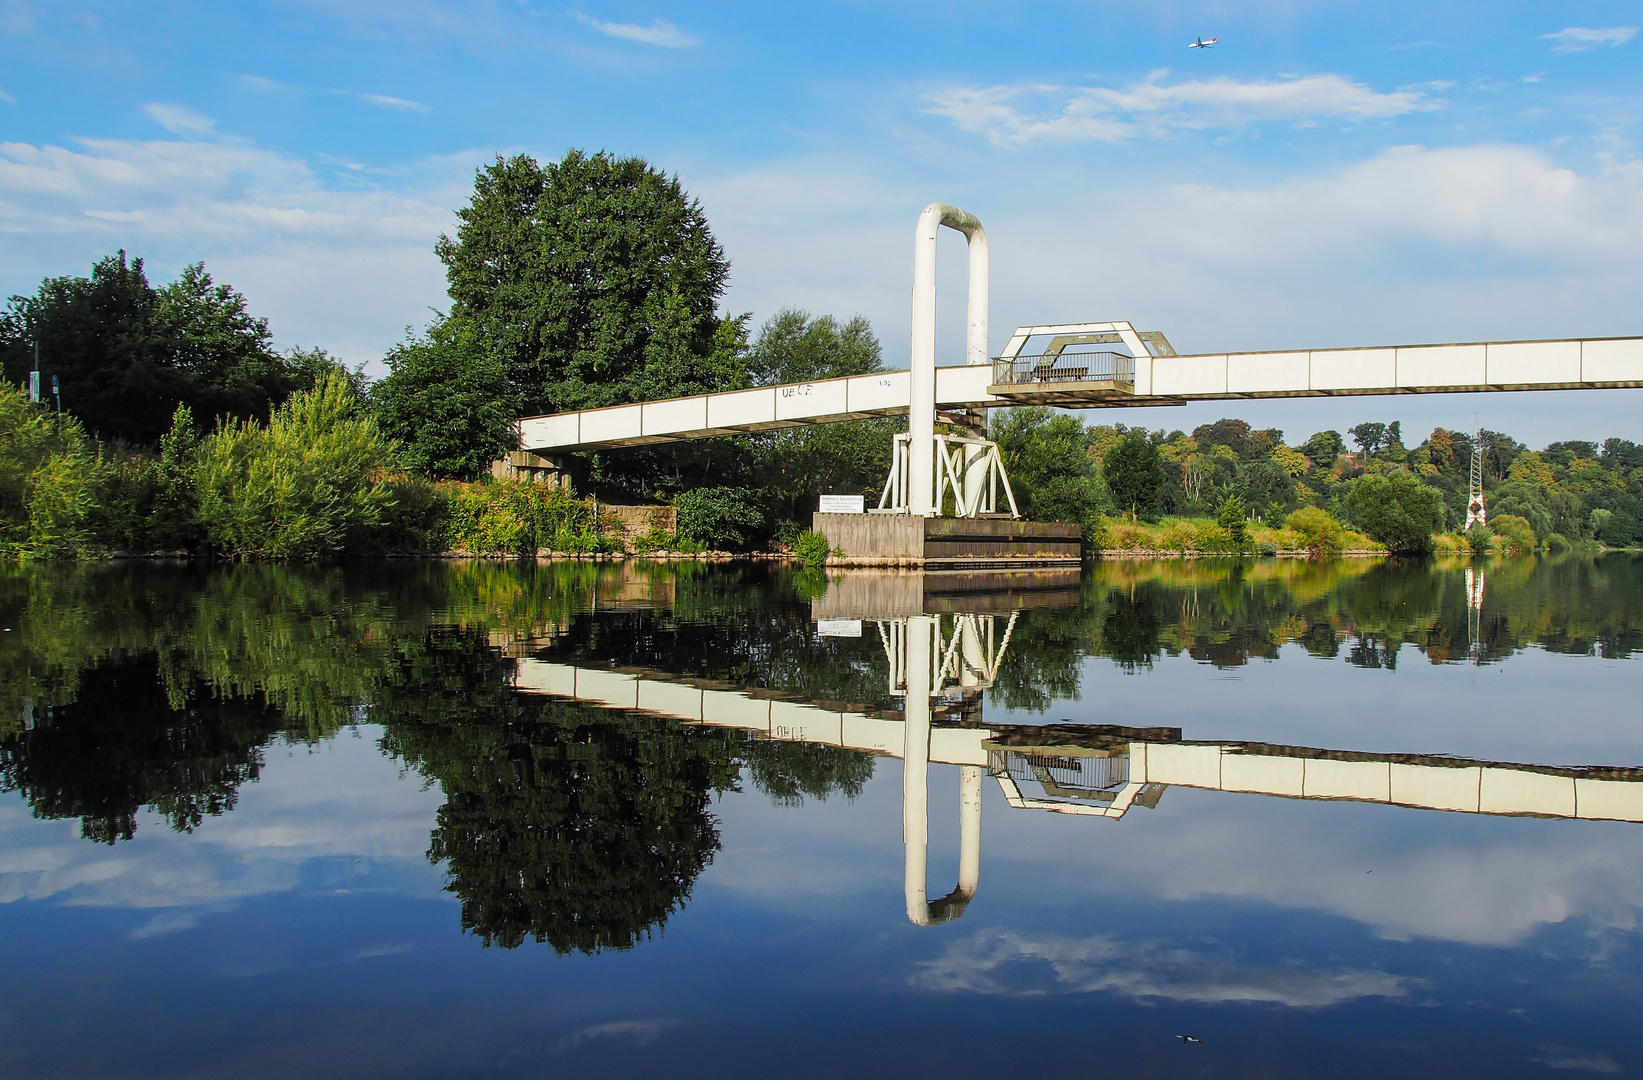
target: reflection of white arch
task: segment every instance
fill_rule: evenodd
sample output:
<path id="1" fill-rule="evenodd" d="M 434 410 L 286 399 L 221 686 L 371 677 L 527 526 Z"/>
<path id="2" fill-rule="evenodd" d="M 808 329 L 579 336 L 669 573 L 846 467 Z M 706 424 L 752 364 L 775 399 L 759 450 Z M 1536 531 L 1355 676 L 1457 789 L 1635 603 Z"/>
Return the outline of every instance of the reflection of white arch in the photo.
<path id="1" fill-rule="evenodd" d="M 919 926 L 956 918 L 978 889 L 980 861 L 981 789 L 984 770 L 978 765 L 961 765 L 960 820 L 961 824 L 960 871 L 956 889 L 933 903 L 928 896 L 928 767 L 931 755 L 932 698 L 939 693 L 946 668 L 935 647 L 939 642 L 939 616 L 914 616 L 905 621 L 905 711 L 903 751 L 903 818 L 905 857 L 905 890 L 908 918 Z M 955 629 L 955 642 L 965 638 L 963 621 Z M 970 627 L 974 627 L 974 617 L 965 617 Z M 969 642 L 971 653 L 980 651 Z"/>

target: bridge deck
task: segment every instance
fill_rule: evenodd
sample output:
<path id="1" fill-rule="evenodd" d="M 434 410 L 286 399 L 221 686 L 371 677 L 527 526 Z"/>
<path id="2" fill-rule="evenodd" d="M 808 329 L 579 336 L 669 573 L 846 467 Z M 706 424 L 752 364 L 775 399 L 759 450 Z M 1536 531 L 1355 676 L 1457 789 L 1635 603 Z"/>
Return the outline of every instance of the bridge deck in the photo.
<path id="1" fill-rule="evenodd" d="M 936 405 L 941 410 L 1039 405 L 1075 408 L 1176 405 L 1202 400 L 1527 390 L 1629 388 L 1643 386 L 1643 338 L 1577 339 L 1134 357 L 1133 384 L 1060 382 L 996 384 L 993 364 L 937 368 Z M 904 370 L 526 418 L 519 422 L 522 449 L 542 453 L 599 450 L 907 414 L 910 400 L 910 372 Z"/>

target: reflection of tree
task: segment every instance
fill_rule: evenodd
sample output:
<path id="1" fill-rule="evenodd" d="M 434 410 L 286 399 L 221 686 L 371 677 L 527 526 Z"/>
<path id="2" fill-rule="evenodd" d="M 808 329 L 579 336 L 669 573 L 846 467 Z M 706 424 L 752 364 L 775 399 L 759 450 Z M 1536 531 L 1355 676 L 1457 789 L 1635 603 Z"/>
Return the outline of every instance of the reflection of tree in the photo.
<path id="1" fill-rule="evenodd" d="M 810 578 L 757 563 L 718 565 L 684 563 L 664 571 L 670 606 L 633 604 L 576 617 L 551 652 L 587 661 L 652 669 L 682 676 L 720 680 L 739 686 L 782 691 L 820 700 L 889 705 L 886 660 L 877 639 L 871 632 L 860 638 L 818 638 L 810 607 Z"/>
<path id="2" fill-rule="evenodd" d="M 1108 591 L 1086 575 L 1081 592 L 1081 603 L 1064 607 L 1026 609 L 1020 612 L 1003 662 L 988 699 L 1013 710 L 1044 712 L 1055 700 L 1079 700 L 1081 665 L 1086 657 L 1098 650 Z"/>
<path id="3" fill-rule="evenodd" d="M 472 634 L 446 631 L 402 652 L 399 676 L 378 697 L 371 718 L 385 725 L 384 748 L 440 784 L 445 794 L 428 856 L 447 865 L 449 887 L 462 901 L 462 924 L 488 944 L 512 949 L 530 937 L 561 952 L 630 948 L 680 908 L 719 844 L 708 793 L 735 785 L 733 750 L 740 734 L 680 725 L 665 719 L 513 694 L 506 678 L 509 662 Z"/>
<path id="4" fill-rule="evenodd" d="M 823 801 L 836 791 L 851 799 L 858 796 L 874 772 L 874 757 L 857 751 L 813 743 L 747 739 L 736 752 L 748 771 L 749 779 L 779 805 L 799 806 L 806 796 Z"/>
<path id="5" fill-rule="evenodd" d="M 172 706 L 152 655 L 148 659 L 109 663 L 79 674 L 77 699 L 71 704 L 37 709 L 34 727 L 0 740 L 0 788 L 22 792 L 36 816 L 46 818 L 81 817 L 83 837 L 110 844 L 134 837 L 137 809 L 147 805 L 180 831 L 191 831 L 208 815 L 219 815 L 234 807 L 240 785 L 257 778 L 262 762 L 260 748 L 281 728 L 280 714 L 257 699 L 216 699 L 198 690 L 187 691 L 180 709 Z"/>
<path id="6" fill-rule="evenodd" d="M 1162 610 L 1164 598 L 1162 591 L 1149 583 L 1127 590 L 1113 590 L 1108 598 L 1106 615 L 1102 629 L 1102 650 L 1127 672 L 1151 667 L 1154 658 L 1160 654 L 1160 634 L 1163 623 Z"/>

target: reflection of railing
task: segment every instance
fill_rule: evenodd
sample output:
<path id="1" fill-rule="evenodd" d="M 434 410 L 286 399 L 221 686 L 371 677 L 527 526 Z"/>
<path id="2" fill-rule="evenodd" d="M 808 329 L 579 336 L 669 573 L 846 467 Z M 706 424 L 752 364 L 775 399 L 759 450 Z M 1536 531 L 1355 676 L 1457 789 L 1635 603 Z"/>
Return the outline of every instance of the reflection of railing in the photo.
<path id="1" fill-rule="evenodd" d="M 995 777 L 1007 776 L 1019 783 L 1037 783 L 1048 799 L 1087 800 L 1110 802 L 1129 780 L 1129 758 L 1127 752 L 1090 751 L 1079 748 L 1058 749 L 1054 752 L 1024 752 L 989 746 L 989 773 Z"/>
<path id="2" fill-rule="evenodd" d="M 1056 352 L 1032 356 L 1021 356 L 1011 359 L 999 358 L 994 361 L 994 385 L 1028 385 L 1073 382 L 1110 382 L 1133 386 L 1135 375 L 1135 357 L 1111 351 L 1083 351 L 1061 350 Z"/>

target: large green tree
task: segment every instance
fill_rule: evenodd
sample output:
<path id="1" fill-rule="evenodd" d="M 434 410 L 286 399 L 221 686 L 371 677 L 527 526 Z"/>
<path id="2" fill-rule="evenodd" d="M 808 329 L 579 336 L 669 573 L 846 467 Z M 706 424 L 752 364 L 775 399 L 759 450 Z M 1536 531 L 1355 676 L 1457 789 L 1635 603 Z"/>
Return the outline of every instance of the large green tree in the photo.
<path id="1" fill-rule="evenodd" d="M 33 296 L 13 296 L 0 318 L 0 355 L 6 379 L 21 383 L 35 364 L 36 346 L 44 379 L 58 376 L 64 410 L 80 418 L 94 435 L 152 444 L 167 429 L 176 406 L 186 403 L 200 419 L 261 417 L 291 393 L 312 383 L 312 355 L 284 357 L 273 350 L 266 320 L 250 315 L 245 297 L 226 284 L 215 283 L 201 263 L 186 267 L 176 280 L 157 289 L 149 284 L 142 259 L 128 259 L 124 251 L 96 262 L 89 278 L 66 276 L 45 279 Z"/>
<path id="2" fill-rule="evenodd" d="M 467 479 L 481 475 L 492 461 L 518 445 L 513 422 L 518 415 L 515 392 L 508 381 L 506 369 L 471 321 L 460 316 L 434 322 L 423 335 L 410 338 L 389 351 L 385 360 L 391 372 L 369 389 L 372 411 L 385 435 L 399 443 L 402 462 L 409 468 L 426 475 Z"/>
<path id="3" fill-rule="evenodd" d="M 678 181 L 638 158 L 572 151 L 561 161 L 544 167 L 528 155 L 500 158 L 479 170 L 471 203 L 458 211 L 457 234 L 440 238 L 435 250 L 445 265 L 454 314 L 471 320 L 504 366 L 525 412 L 544 413 L 707 392 L 742 384 L 740 352 L 723 348 L 716 306 L 725 288 L 730 266 L 697 201 L 687 195 Z"/>
<path id="4" fill-rule="evenodd" d="M 1131 428 L 1103 454 L 1101 473 L 1118 511 L 1139 518 L 1151 519 L 1158 513 L 1168 479 L 1159 450 L 1143 429 Z"/>

